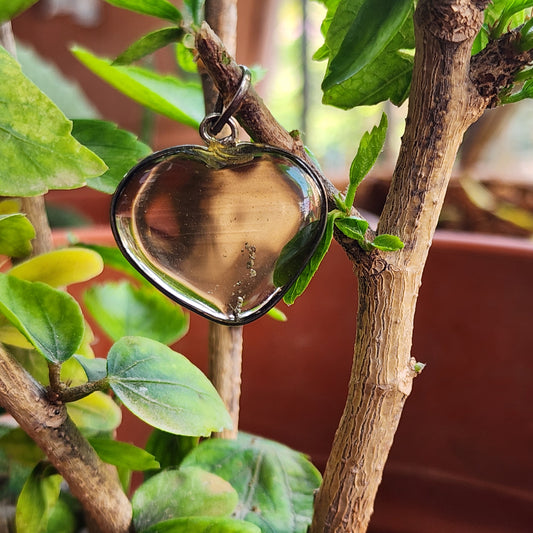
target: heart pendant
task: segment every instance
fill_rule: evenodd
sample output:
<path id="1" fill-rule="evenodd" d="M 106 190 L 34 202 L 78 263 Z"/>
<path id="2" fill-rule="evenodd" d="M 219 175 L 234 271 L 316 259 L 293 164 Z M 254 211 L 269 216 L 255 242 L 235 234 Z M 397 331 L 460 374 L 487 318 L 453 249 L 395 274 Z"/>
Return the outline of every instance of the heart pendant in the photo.
<path id="1" fill-rule="evenodd" d="M 112 200 L 111 226 L 119 247 L 128 260 L 154 285 L 173 300 L 213 321 L 230 325 L 245 324 L 263 315 L 279 301 L 301 272 L 313 254 L 324 231 L 327 211 L 323 187 L 311 167 L 290 153 L 270 146 L 244 142 L 229 146 L 211 142 L 208 148 L 193 145 L 179 146 L 157 152 L 142 161 L 129 172 L 119 186 Z"/>

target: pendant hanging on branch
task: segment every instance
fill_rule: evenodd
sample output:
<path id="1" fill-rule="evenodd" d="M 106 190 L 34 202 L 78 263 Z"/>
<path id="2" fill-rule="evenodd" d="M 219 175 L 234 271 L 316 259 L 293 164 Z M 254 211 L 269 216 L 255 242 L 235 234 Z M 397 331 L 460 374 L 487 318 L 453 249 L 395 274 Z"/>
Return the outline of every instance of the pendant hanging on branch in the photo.
<path id="1" fill-rule="evenodd" d="M 227 108 L 206 116 L 200 127 L 200 134 L 208 146 L 185 145 L 172 147 L 153 154 L 131 169 L 118 188 L 112 202 L 111 224 L 117 243 L 128 260 L 152 283 L 173 300 L 215 322 L 230 325 L 245 324 L 263 315 L 276 304 L 294 282 L 313 254 L 324 231 L 327 211 L 325 193 L 319 178 L 309 165 L 291 153 L 268 145 L 237 141 L 237 125 L 232 116 L 238 109 L 250 85 L 250 73 L 244 66 L 241 84 Z"/>

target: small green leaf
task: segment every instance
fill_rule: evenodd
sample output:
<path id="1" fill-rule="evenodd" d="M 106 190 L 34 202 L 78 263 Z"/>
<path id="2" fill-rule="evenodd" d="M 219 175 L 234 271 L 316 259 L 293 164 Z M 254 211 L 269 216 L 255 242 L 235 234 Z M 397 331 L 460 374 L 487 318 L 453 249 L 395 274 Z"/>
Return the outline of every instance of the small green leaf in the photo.
<path id="1" fill-rule="evenodd" d="M 203 19 L 202 11 L 204 6 L 205 0 L 184 0 L 184 4 L 194 24 L 199 25 Z"/>
<path id="2" fill-rule="evenodd" d="M 8 0 L 0 3 L 0 24 L 13 18 L 27 9 L 39 0 Z"/>
<path id="3" fill-rule="evenodd" d="M 385 141 L 388 122 L 387 115 L 383 112 L 380 122 L 378 126 L 374 126 L 371 132 L 365 132 L 360 142 L 357 153 L 350 167 L 350 180 L 345 200 L 346 207 L 349 209 L 353 206 L 356 191 L 359 185 L 366 175 L 370 172 L 383 148 Z"/>
<path id="4" fill-rule="evenodd" d="M 71 50 L 77 58 L 94 73 L 123 93 L 134 100 L 152 110 L 179 122 L 197 128 L 205 114 L 202 89 L 199 83 L 184 82 L 174 77 L 160 75 L 142 67 L 112 65 L 109 60 L 102 59 L 79 47 L 75 47 Z"/>
<path id="5" fill-rule="evenodd" d="M 19 64 L 0 46 L 0 74 L 3 82 L 0 86 L 0 100 L 3 104 L 0 108 L 0 159 L 2 163 L 0 174 L 0 194 L 6 196 L 29 196 L 46 193 L 50 188 L 61 189 L 68 189 L 82 186 L 87 178 L 99 176 L 107 170 L 106 166 L 97 156 L 76 141 L 70 134 L 72 125 L 55 105 L 28 79 L 22 74 Z"/>
<path id="6" fill-rule="evenodd" d="M 302 294 L 307 287 L 318 268 L 330 245 L 333 237 L 333 232 L 335 219 L 344 214 L 339 211 L 335 210 L 328 213 L 327 225 L 319 244 L 311 258 L 302 272 L 283 298 L 284 302 L 288 305 L 292 305 L 298 296 Z"/>
<path id="7" fill-rule="evenodd" d="M 51 362 L 58 363 L 65 361 L 73 355 L 80 344 L 84 334 L 84 323 L 82 314 L 78 304 L 69 294 L 52 288 L 42 282 L 28 282 L 6 274 L 0 274 L 0 310 L 9 321 L 13 325 L 23 334 L 39 353 Z"/>
<path id="8" fill-rule="evenodd" d="M 326 90 L 354 76 L 366 66 L 373 62 L 394 38 L 406 21 L 412 10 L 413 0 L 365 0 L 362 4 L 353 20 L 337 53 L 330 62 L 329 71 L 323 82 L 323 89 Z"/>
<path id="9" fill-rule="evenodd" d="M 270 309 L 267 314 L 271 318 L 276 321 L 282 322 L 286 322 L 288 319 L 285 313 L 275 306 L 274 308 Z"/>
<path id="10" fill-rule="evenodd" d="M 361 243 L 365 243 L 365 235 L 369 225 L 368 222 L 363 219 L 358 218 L 354 216 L 355 217 L 345 217 L 339 218 L 335 221 L 335 225 L 342 231 L 344 235 Z"/>
<path id="11" fill-rule="evenodd" d="M 500 36 L 510 28 L 514 28 L 524 23 L 530 14 L 524 10 L 533 6 L 533 0 L 505 0 L 505 2 L 494 2 L 492 13 L 489 13 L 486 17 L 496 16 L 498 18 L 497 23 L 491 32 L 491 37 L 495 39 Z"/>
<path id="12" fill-rule="evenodd" d="M 60 487 L 62 479 L 48 463 L 39 463 L 32 471 L 24 486 L 17 502 L 16 513 L 16 530 L 20 532 L 37 533 L 46 533 L 48 521 L 51 512 L 58 499 L 60 491 Z"/>
<path id="13" fill-rule="evenodd" d="M 193 449 L 198 445 L 199 441 L 198 437 L 185 436 L 172 434 L 158 429 L 154 429 L 149 436 L 146 446 L 146 451 L 152 454 L 159 461 L 161 468 L 176 467 L 180 465 L 184 457 Z"/>
<path id="14" fill-rule="evenodd" d="M 135 135 L 127 131 L 120 129 L 113 123 L 99 120 L 84 119 L 82 120 L 74 120 L 72 134 L 78 141 L 98 155 L 108 166 L 108 170 L 101 176 L 87 180 L 87 185 L 92 188 L 107 193 L 112 194 L 128 170 L 142 158 L 151 153 L 151 148 L 137 139 Z"/>
<path id="15" fill-rule="evenodd" d="M 0 254 L 12 257 L 23 257 L 31 253 L 32 248 L 31 241 L 35 236 L 35 231 L 30 221 L 23 214 L 17 213 L 15 214 L 4 214 L 0 215 Z"/>
<path id="16" fill-rule="evenodd" d="M 314 491 L 319 487 L 321 480 L 320 474 L 304 455 L 278 443 L 250 435 L 240 433 L 237 440 L 212 439 L 204 441 L 184 459 L 183 466 L 196 466 L 216 474 L 231 483 L 239 495 L 239 503 L 233 517 L 254 523 L 260 527 L 263 532 L 284 532 L 305 533 L 312 519 Z"/>
<path id="17" fill-rule="evenodd" d="M 186 517 L 173 519 L 156 524 L 143 531 L 143 533 L 262 533 L 260 528 L 253 524 L 245 521 L 222 517 Z"/>
<path id="18" fill-rule="evenodd" d="M 391 235 L 386 234 L 382 234 L 375 237 L 375 239 L 369 244 L 374 248 L 384 251 L 396 251 L 401 249 L 404 247 L 404 243 L 398 237 Z"/>
<path id="19" fill-rule="evenodd" d="M 98 358 L 90 359 L 80 355 L 75 355 L 74 357 L 79 363 L 82 367 L 89 381 L 98 381 L 106 377 L 107 373 L 107 361 L 102 358 Z"/>
<path id="20" fill-rule="evenodd" d="M 152 16 L 177 23 L 181 22 L 182 16 L 179 10 L 172 4 L 166 0 L 104 0 L 108 3 L 117 7 L 133 11 L 142 14 Z"/>
<path id="21" fill-rule="evenodd" d="M 156 30 L 147 34 L 135 42 L 131 45 L 113 61 L 113 65 L 128 65 L 168 45 L 168 44 L 177 42 L 181 40 L 185 34 L 183 28 L 173 27 Z"/>
<path id="22" fill-rule="evenodd" d="M 187 46 L 182 42 L 178 42 L 176 45 L 176 59 L 177 63 L 181 69 L 185 72 L 190 73 L 197 73 L 198 69 L 197 64 L 195 60 L 195 51 Z M 253 80 L 252 83 L 256 83 Z"/>
<path id="23" fill-rule="evenodd" d="M 169 300 L 159 292 L 150 287 L 135 288 L 127 281 L 94 285 L 84 293 L 84 304 L 100 326 L 112 340 L 116 341 L 122 337 L 131 335 L 144 336 L 169 345 L 174 343 L 187 332 L 189 322 L 188 317 L 179 306 Z"/>
<path id="24" fill-rule="evenodd" d="M 184 357 L 164 345 L 149 339 L 138 337 L 125 337 L 114 343 L 108 355 L 108 377 L 111 388 L 129 410 L 150 425 L 172 433 L 194 436 L 207 436 L 214 431 L 219 431 L 232 425 L 231 419 L 223 403 L 213 386 L 203 373 Z"/>
<path id="25" fill-rule="evenodd" d="M 163 471 L 155 475 L 141 485 L 132 497 L 133 521 L 136 530 L 143 531 L 148 527 L 163 521 L 181 517 L 202 516 L 229 516 L 234 510 L 239 500 L 237 493 L 228 482 L 214 474 L 193 466 L 191 467 Z"/>
<path id="26" fill-rule="evenodd" d="M 110 396 L 101 392 L 95 392 L 75 402 L 71 402 L 67 404 L 67 410 L 69 415 L 81 431 L 86 435 L 95 435 L 102 432 L 112 432 L 119 426 L 122 420 L 122 414 L 119 406 L 113 400 Z"/>
<path id="27" fill-rule="evenodd" d="M 120 467 L 124 467 L 134 471 L 143 471 L 151 469 L 156 469 L 161 466 L 154 456 L 146 451 L 131 444 L 110 439 L 97 437 L 89 438 L 90 445 L 94 448 L 98 455 L 104 462 Z"/>
<path id="28" fill-rule="evenodd" d="M 39 281 L 56 288 L 87 281 L 99 275 L 103 269 L 103 261 L 99 254 L 89 249 L 79 247 L 54 250 L 31 258 L 24 262 L 17 265 L 10 269 L 9 274 L 14 277 L 28 281 Z"/>
<path id="29" fill-rule="evenodd" d="M 525 51 L 530 50 L 533 46 L 533 17 L 529 21 L 524 24 L 520 30 L 520 40 L 519 47 L 521 51 Z"/>

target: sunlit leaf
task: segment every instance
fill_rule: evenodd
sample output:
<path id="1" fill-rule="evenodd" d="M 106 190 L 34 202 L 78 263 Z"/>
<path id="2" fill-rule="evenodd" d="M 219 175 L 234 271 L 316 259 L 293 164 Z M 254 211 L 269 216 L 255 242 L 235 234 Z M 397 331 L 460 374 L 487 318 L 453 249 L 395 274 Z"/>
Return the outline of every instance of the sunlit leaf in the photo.
<path id="1" fill-rule="evenodd" d="M 173 351 L 165 345 L 149 339 L 138 337 L 124 337 L 114 344 L 108 354 L 108 377 L 111 388 L 129 410 L 149 424 L 162 430 L 183 435 L 200 436 L 207 436 L 215 431 L 219 431 L 232 425 L 231 419 L 223 403 L 213 386 L 201 371 L 180 354 Z"/>
<path id="2" fill-rule="evenodd" d="M 56 473 L 55 469 L 47 463 L 39 463 L 34 469 L 27 480 L 17 501 L 16 514 L 16 530 L 20 532 L 37 533 L 45 533 L 47 529 L 48 520 L 51 510 L 58 500 L 62 478 Z"/>
<path id="3" fill-rule="evenodd" d="M 366 66 L 373 62 L 394 38 L 406 21 L 412 10 L 413 0 L 365 0 L 360 7 L 350 25 L 336 55 L 332 59 L 329 65 L 327 74 L 323 83 L 323 89 L 326 90 L 354 76 Z"/>
<path id="4" fill-rule="evenodd" d="M 11 268 L 9 274 L 14 277 L 28 281 L 38 281 L 54 287 L 61 287 L 76 283 L 87 281 L 99 275 L 103 269 L 103 261 L 99 254 L 91 250 L 78 247 L 54 250 L 31 258 Z"/>
<path id="5" fill-rule="evenodd" d="M 178 306 L 169 300 L 159 292 L 150 287 L 135 288 L 127 281 L 120 282 L 94 285 L 84 293 L 84 302 L 87 308 L 103 330 L 114 341 L 126 336 L 134 335 L 147 337 L 166 344 L 173 344 L 188 331 L 188 315 Z"/>
<path id="6" fill-rule="evenodd" d="M 72 50 L 75 56 L 93 72 L 117 89 L 134 100 L 152 110 L 179 122 L 197 128 L 204 115 L 204 106 L 202 89 L 199 83 L 185 82 L 174 77 L 159 75 L 147 69 L 135 66 L 113 66 L 109 60 L 100 58 L 79 47 L 74 47 Z"/>
<path id="7" fill-rule="evenodd" d="M 32 248 L 31 241 L 35 236 L 35 231 L 30 221 L 23 214 L 17 213 L 15 214 L 4 214 L 0 215 L 0 254 L 12 257 L 23 257 L 31 253 Z"/>
<path id="8" fill-rule="evenodd" d="M 144 0 L 104 0 L 108 3 L 117 7 L 123 8 L 142 14 L 148 15 L 178 23 L 182 20 L 181 12 L 172 4 L 167 0 L 152 0 L 148 1 Z"/>
<path id="9" fill-rule="evenodd" d="M 320 474 L 304 455 L 276 442 L 245 434 L 239 434 L 238 440 L 211 439 L 203 442 L 184 459 L 183 466 L 197 466 L 218 475 L 229 482 L 239 493 L 239 504 L 233 517 L 249 521 L 259 526 L 263 533 L 305 533 L 312 519 L 314 493 L 320 484 L 321 478 Z"/>
<path id="10" fill-rule="evenodd" d="M 382 234 L 375 237 L 375 239 L 369 244 L 374 248 L 384 251 L 396 251 L 401 249 L 404 247 L 404 243 L 396 236 L 386 234 Z"/>
<path id="11" fill-rule="evenodd" d="M 93 435 L 102 432 L 110 432 L 116 429 L 120 425 L 122 418 L 120 407 L 116 404 L 110 396 L 101 392 L 95 392 L 75 402 L 71 402 L 67 403 L 67 410 L 69 415 L 77 426 L 85 434 Z"/>
<path id="12" fill-rule="evenodd" d="M 82 314 L 78 304 L 69 294 L 55 289 L 41 282 L 30 282 L 5 274 L 0 274 L 0 310 L 9 321 L 23 334 L 39 353 L 52 362 L 63 362 L 72 356 L 80 344 L 84 333 L 84 323 Z"/>
<path id="13" fill-rule="evenodd" d="M 142 158 L 151 153 L 151 148 L 137 139 L 135 135 L 127 131 L 120 129 L 113 123 L 99 120 L 83 119 L 85 120 L 74 120 L 72 134 L 78 141 L 98 155 L 108 166 L 108 170 L 101 176 L 87 180 L 87 185 L 92 188 L 107 193 L 112 194 L 128 170 Z"/>
<path id="14" fill-rule="evenodd" d="M 363 219 L 355 217 L 342 217 L 335 220 L 335 225 L 342 231 L 344 235 L 359 242 L 364 243 L 365 241 L 365 234 L 369 226 L 368 222 Z"/>
<path id="15" fill-rule="evenodd" d="M 3 81 L 0 85 L 0 101 L 4 102 L 0 109 L 0 159 L 2 163 L 0 174 L 0 194 L 6 196 L 29 196 L 45 193 L 49 188 L 66 189 L 82 186 L 87 178 L 99 176 L 106 171 L 106 166 L 97 156 L 76 141 L 71 135 L 72 124 L 51 101 L 29 80 L 22 74 L 19 64 L 0 46 L 0 74 Z"/>
<path id="16" fill-rule="evenodd" d="M 141 485 L 132 497 L 133 520 L 136 530 L 141 531 L 157 523 L 174 518 L 196 516 L 229 516 L 234 510 L 239 500 L 237 493 L 229 483 L 216 475 L 196 467 L 190 467 L 177 470 L 166 470 L 155 475 Z"/>
<path id="17" fill-rule="evenodd" d="M 179 42 L 185 34 L 183 28 L 173 27 L 156 30 L 147 34 L 135 42 L 131 45 L 113 61 L 113 65 L 128 65 L 150 54 L 171 43 Z"/>
<path id="18" fill-rule="evenodd" d="M 350 168 L 349 184 L 345 200 L 346 206 L 349 210 L 353 204 L 357 188 L 366 175 L 367 175 L 375 163 L 384 146 L 388 122 L 387 115 L 383 112 L 379 125 L 374 127 L 370 132 L 365 132 L 359 144 L 358 150 Z"/>
<path id="19" fill-rule="evenodd" d="M 91 445 L 103 461 L 113 465 L 127 468 L 134 471 L 141 471 L 159 468 L 160 465 L 153 455 L 142 449 L 137 447 L 132 444 L 109 439 L 93 437 L 89 439 Z"/>

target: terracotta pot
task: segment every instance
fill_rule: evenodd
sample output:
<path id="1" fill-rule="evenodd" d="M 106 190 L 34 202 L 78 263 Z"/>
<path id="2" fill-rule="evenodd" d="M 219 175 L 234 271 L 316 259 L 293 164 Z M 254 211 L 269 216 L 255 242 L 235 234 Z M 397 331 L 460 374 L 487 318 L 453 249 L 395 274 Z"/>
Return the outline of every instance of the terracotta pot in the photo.
<path id="1" fill-rule="evenodd" d="M 437 232 L 424 275 L 416 318 L 413 357 L 427 364 L 408 399 L 378 496 L 371 532 L 530 532 L 533 515 L 533 461 L 530 454 L 533 431 L 529 406 L 533 368 L 530 342 L 533 258 L 533 244 L 517 239 Z M 354 336 L 356 283 L 350 264 L 338 246 L 334 245 L 302 300 L 287 310 L 288 322 L 279 324 L 266 317 L 246 327 L 241 410 L 241 428 L 285 443 L 310 455 L 319 468 L 324 466 L 345 401 Z M 190 333 L 174 347 L 205 370 L 207 358 L 207 322 L 192 315 Z M 143 445 L 147 435 L 147 426 L 127 415 L 127 428 L 121 429 L 121 437 Z M 106 243 L 112 242 L 107 229 L 96 240 Z M 80 239 L 95 240 L 95 236 L 79 231 Z"/>

